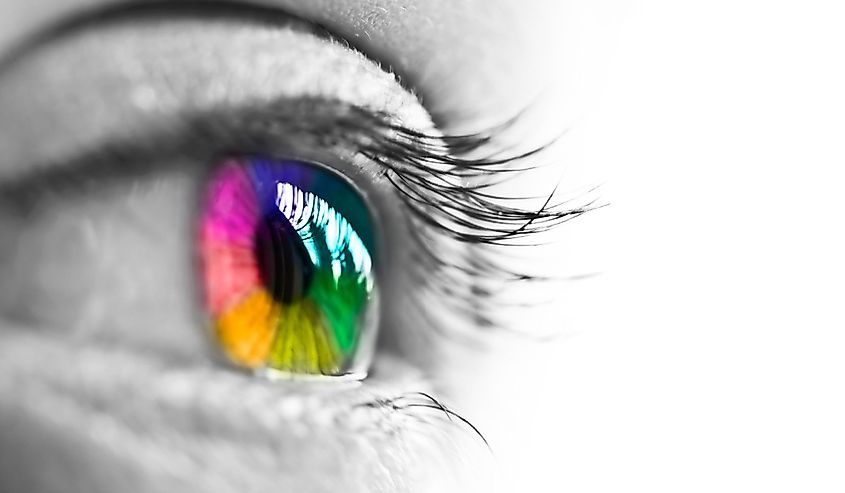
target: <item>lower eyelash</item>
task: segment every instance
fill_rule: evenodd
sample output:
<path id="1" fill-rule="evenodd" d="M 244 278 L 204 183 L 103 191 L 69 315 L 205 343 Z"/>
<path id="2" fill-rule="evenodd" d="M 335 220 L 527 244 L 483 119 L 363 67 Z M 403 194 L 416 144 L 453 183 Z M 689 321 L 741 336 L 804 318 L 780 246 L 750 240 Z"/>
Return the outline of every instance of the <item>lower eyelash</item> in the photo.
<path id="1" fill-rule="evenodd" d="M 488 450 L 492 450 L 488 441 L 478 428 L 467 419 L 451 409 L 428 393 L 418 391 L 403 393 L 394 397 L 384 397 L 356 405 L 356 407 L 364 407 L 383 410 L 393 413 L 410 413 L 416 413 L 411 415 L 426 424 L 432 424 L 428 416 L 423 416 L 422 410 L 434 410 L 436 416 L 447 419 L 451 423 L 467 426 L 484 444 Z"/>

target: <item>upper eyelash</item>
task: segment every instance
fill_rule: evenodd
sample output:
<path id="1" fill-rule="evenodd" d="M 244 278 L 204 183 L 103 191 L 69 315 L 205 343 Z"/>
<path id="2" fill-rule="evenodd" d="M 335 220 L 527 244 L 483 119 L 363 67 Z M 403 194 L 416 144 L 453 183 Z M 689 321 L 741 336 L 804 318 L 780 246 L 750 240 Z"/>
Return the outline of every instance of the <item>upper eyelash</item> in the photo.
<path id="1" fill-rule="evenodd" d="M 480 439 L 491 453 L 492 449 L 487 439 L 477 426 L 463 416 L 447 406 L 442 402 L 428 393 L 419 391 L 405 392 L 394 396 L 377 398 L 357 404 L 353 408 L 361 407 L 385 410 L 392 413 L 408 413 L 419 419 L 424 420 L 425 416 L 417 410 L 431 410 L 440 413 L 440 417 L 444 418 L 453 424 L 466 426 L 476 437 Z M 442 423 L 435 423 L 442 426 Z"/>
<path id="2" fill-rule="evenodd" d="M 583 214 L 593 207 L 594 201 L 575 207 L 566 207 L 564 203 L 551 204 L 554 190 L 547 197 L 545 202 L 539 209 L 531 210 L 508 205 L 506 201 L 524 198 L 518 197 L 496 196 L 483 191 L 493 185 L 488 182 L 474 185 L 448 183 L 447 177 L 466 181 L 481 177 L 488 178 L 494 175 L 508 175 L 533 170 L 536 166 L 516 167 L 542 153 L 546 146 L 541 146 L 520 154 L 471 159 L 458 156 L 455 152 L 466 153 L 485 149 L 496 136 L 496 130 L 462 136 L 441 136 L 424 133 L 390 122 L 389 116 L 363 112 L 358 108 L 353 108 L 363 118 L 372 117 L 372 126 L 383 131 L 378 140 L 361 144 L 361 153 L 389 170 L 387 176 L 397 189 L 406 205 L 419 218 L 460 242 L 496 245 L 507 245 L 508 241 L 549 230 L 562 223 Z"/>
<path id="3" fill-rule="evenodd" d="M 496 148 L 498 136 L 518 120 L 518 116 L 501 126 L 477 134 L 445 136 L 424 133 L 390 121 L 389 115 L 363 114 L 359 118 L 372 118 L 372 127 L 381 131 L 380 138 L 360 144 L 361 153 L 381 165 L 414 220 L 430 227 L 410 229 L 423 256 L 416 259 L 424 267 L 417 269 L 416 284 L 430 288 L 441 307 L 470 319 L 476 328 L 506 329 L 492 315 L 504 305 L 515 306 L 503 296 L 508 284 L 515 282 L 541 282 L 558 280 L 551 276 L 522 271 L 511 267 L 507 257 L 510 249 L 517 246 L 531 246 L 514 241 L 549 231 L 570 220 L 602 206 L 589 196 L 580 197 L 580 205 L 568 206 L 574 200 L 552 203 L 557 187 L 548 194 L 538 209 L 521 208 L 509 203 L 532 197 L 501 196 L 488 193 L 486 189 L 537 167 L 536 163 L 549 146 L 535 147 L 525 152 L 508 154 L 494 151 L 479 158 L 464 158 L 460 156 Z M 466 245 L 463 265 L 455 260 L 453 251 L 437 251 L 444 244 L 431 240 L 433 235 L 441 235 Z M 428 310 L 418 309 L 418 315 L 436 332 L 456 336 L 455 330 L 446 331 Z M 488 179 L 478 184 L 466 183 L 476 178 Z"/>

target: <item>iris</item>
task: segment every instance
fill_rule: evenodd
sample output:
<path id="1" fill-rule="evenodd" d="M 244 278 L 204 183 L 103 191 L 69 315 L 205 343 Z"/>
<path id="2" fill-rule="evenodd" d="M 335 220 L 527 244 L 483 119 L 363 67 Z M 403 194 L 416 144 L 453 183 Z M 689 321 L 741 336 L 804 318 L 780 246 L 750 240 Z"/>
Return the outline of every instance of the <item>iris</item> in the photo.
<path id="1" fill-rule="evenodd" d="M 205 301 L 216 339 L 229 359 L 237 365 L 274 374 L 339 375 L 361 375 L 365 372 L 376 320 L 377 289 L 372 256 L 375 249 L 371 218 L 363 199 L 345 179 L 324 167 L 297 161 L 277 161 L 263 158 L 246 157 L 225 160 L 217 166 L 208 181 L 200 217 L 199 250 Z"/>

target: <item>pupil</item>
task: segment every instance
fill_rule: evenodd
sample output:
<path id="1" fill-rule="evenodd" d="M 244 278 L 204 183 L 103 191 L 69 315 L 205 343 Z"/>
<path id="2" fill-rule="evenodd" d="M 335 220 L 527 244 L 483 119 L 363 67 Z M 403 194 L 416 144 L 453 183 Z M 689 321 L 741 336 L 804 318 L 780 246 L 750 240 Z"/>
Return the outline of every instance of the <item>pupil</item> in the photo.
<path id="1" fill-rule="evenodd" d="M 286 217 L 279 210 L 274 210 L 260 222 L 255 235 L 254 249 L 261 280 L 276 301 L 285 304 L 290 304 L 302 298 L 310 285 L 315 270 L 307 251 L 301 239 Z"/>

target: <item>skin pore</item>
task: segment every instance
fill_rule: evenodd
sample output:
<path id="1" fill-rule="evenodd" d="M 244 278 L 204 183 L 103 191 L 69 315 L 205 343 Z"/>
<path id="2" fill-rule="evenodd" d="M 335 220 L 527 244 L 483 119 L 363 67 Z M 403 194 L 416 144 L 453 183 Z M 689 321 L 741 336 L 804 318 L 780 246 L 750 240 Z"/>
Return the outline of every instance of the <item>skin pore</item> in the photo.
<path id="1" fill-rule="evenodd" d="M 485 391 L 471 389 L 485 375 L 464 369 L 497 358 L 495 350 L 481 355 L 455 341 L 404 342 L 405 353 L 381 355 L 374 364 L 373 377 L 359 386 L 275 385 L 209 363 L 198 331 L 188 329 L 191 315 L 182 313 L 141 331 L 131 323 L 140 318 L 127 307 L 124 327 L 115 320 L 100 321 L 100 326 L 114 329 L 103 337 L 89 320 L 74 320 L 71 338 L 60 331 L 31 331 L 12 322 L 0 327 L 3 401 L 0 407 L 0 489 L 12 491 L 277 491 L 280 483 L 286 491 L 408 491 L 486 490 L 493 479 L 486 448 L 466 428 L 443 428 L 451 423 L 425 395 L 433 391 L 468 409 L 484 409 Z M 414 129 L 460 132 L 507 119 L 534 102 L 548 81 L 536 75 L 551 47 L 548 7 L 544 2 L 486 1 L 461 2 L 311 1 L 288 0 L 251 2 L 321 26 L 362 52 L 366 58 L 288 24 L 240 27 L 237 20 L 191 20 L 133 25 L 129 22 L 99 30 L 95 21 L 60 41 L 41 37 L 53 24 L 103 8 L 117 8 L 120 1 L 51 0 L 32 7 L 23 2 L 9 2 L 0 9 L 0 54 L 12 60 L 0 74 L 0 126 L 5 158 L 0 164 L 0 177 L 8 179 L 26 171 L 24 163 L 51 162 L 119 135 L 134 136 L 161 124 L 177 126 L 187 100 L 195 108 L 241 104 L 254 98 L 330 97 L 399 115 Z M 151 257 L 165 231 L 189 229 L 191 214 L 187 208 L 152 226 L 162 229 L 142 242 L 112 227 L 121 213 L 97 207 L 102 197 L 68 202 L 63 210 L 41 218 L 30 245 L 68 241 L 62 226 L 76 217 L 89 218 L 98 239 L 111 230 L 114 249 L 136 248 L 133 259 L 172 274 L 190 261 L 172 252 L 190 251 L 179 239 L 167 249 L 166 261 Z M 119 205 L 134 218 L 159 206 L 163 218 L 170 204 L 189 203 L 196 175 L 176 173 L 171 182 Z M 93 250 L 69 251 L 47 277 L 85 280 L 84 266 L 94 257 Z M 144 80 L 120 54 L 141 54 L 161 80 Z M 261 83 L 316 60 L 324 64 L 304 78 Z M 231 62 L 261 53 L 268 62 L 259 76 Z M 345 166 L 365 180 L 369 163 L 356 162 L 349 152 Z M 203 66 L 202 56 L 189 60 L 192 48 L 220 57 Z M 61 311 L 39 323 L 51 327 L 62 325 Z M 174 301 L 166 297 L 150 301 L 147 313 Z M 220 76 L 230 84 L 223 98 L 213 84 Z M 188 168 L 173 155 L 161 168 Z M 399 76 L 401 87 L 379 69 L 379 65 Z M 61 63 L 76 64 L 52 80 Z M 190 273 L 184 273 L 174 285 L 188 285 Z M 31 91 L 40 91 L 41 100 L 26 101 Z M 308 140 L 293 139 L 309 154 Z M 84 292 L 84 286 L 72 285 L 63 290 Z M 37 254 L 31 264 L 44 267 Z M 22 236 L 36 227 L 23 225 Z M 65 313 L 80 305 L 72 300 Z M 172 106 L 158 104 L 170 97 Z"/>

